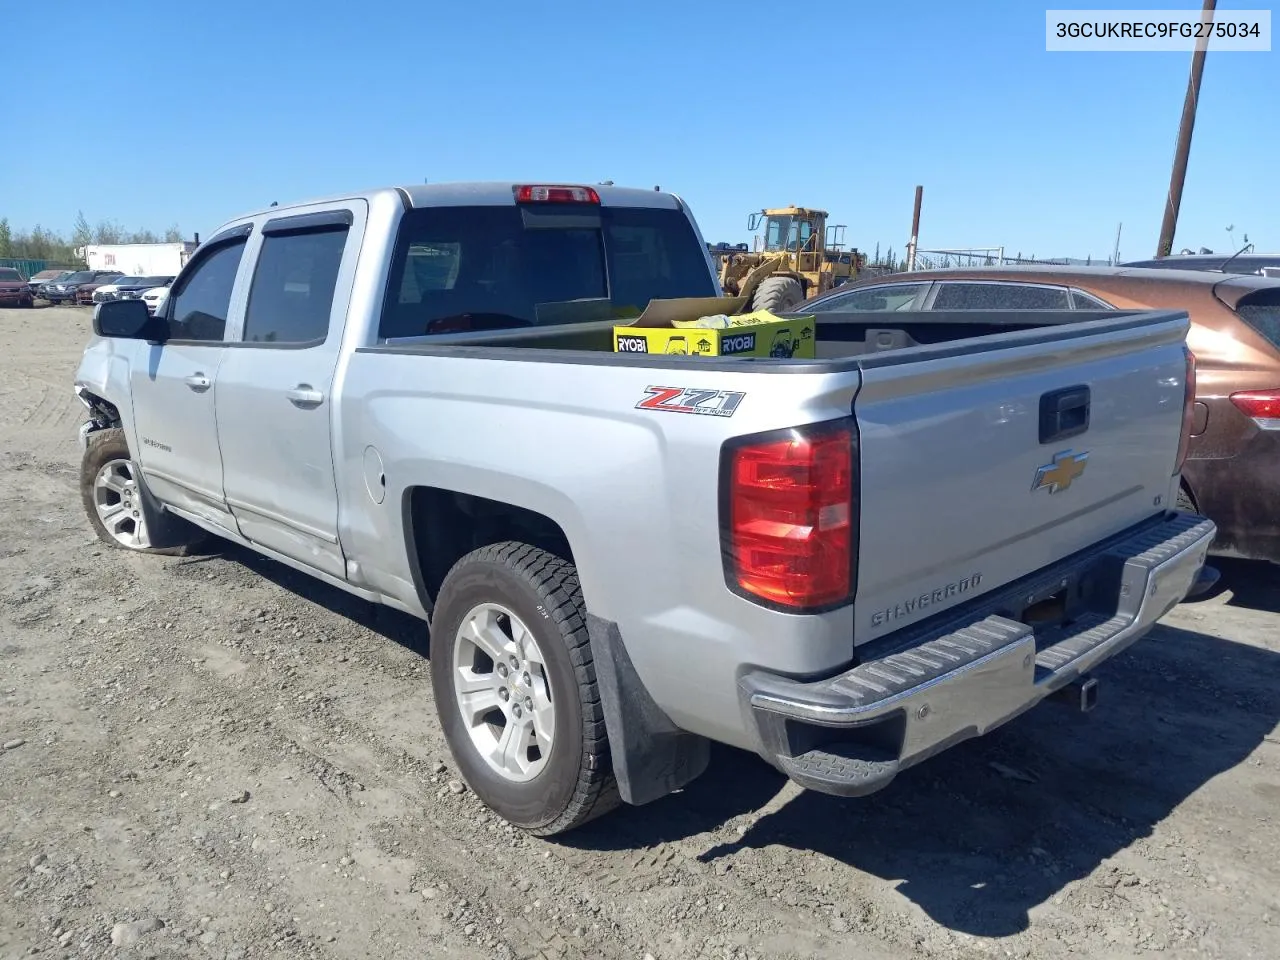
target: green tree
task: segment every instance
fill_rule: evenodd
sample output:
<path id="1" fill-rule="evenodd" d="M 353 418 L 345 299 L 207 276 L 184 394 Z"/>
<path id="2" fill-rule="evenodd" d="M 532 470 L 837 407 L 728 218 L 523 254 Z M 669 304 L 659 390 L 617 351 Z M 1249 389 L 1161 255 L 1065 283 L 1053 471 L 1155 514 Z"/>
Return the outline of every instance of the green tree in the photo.
<path id="1" fill-rule="evenodd" d="M 53 251 L 53 243 L 57 238 L 38 224 L 32 230 L 28 240 L 24 245 L 26 249 L 23 255 L 28 257 L 40 259 L 49 259 Z"/>
<path id="2" fill-rule="evenodd" d="M 13 239 L 11 229 L 7 218 L 0 218 L 0 257 L 8 258 L 13 256 Z"/>
<path id="3" fill-rule="evenodd" d="M 115 221 L 104 220 L 99 222 L 94 231 L 94 242 L 98 244 L 117 244 L 122 242 L 124 235 L 124 229 Z"/>
<path id="4" fill-rule="evenodd" d="M 71 242 L 73 247 L 80 247 L 94 242 L 94 234 L 93 229 L 82 211 L 78 211 Z"/>

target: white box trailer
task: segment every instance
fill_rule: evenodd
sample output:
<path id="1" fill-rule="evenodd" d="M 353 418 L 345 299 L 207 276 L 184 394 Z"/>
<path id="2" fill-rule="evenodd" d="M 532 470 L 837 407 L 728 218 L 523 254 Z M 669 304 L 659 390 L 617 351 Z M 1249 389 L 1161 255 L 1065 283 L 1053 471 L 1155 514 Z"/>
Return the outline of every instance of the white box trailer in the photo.
<path id="1" fill-rule="evenodd" d="M 119 270 L 129 276 L 175 276 L 197 248 L 196 242 L 182 241 L 165 243 L 118 244 L 88 245 L 75 251 L 85 262 L 89 270 Z"/>

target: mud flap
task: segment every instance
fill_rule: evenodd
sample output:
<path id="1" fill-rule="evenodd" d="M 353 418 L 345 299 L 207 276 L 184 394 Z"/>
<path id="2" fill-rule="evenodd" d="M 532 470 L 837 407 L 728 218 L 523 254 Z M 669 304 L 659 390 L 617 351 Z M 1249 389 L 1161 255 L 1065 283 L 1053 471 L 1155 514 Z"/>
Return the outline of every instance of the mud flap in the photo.
<path id="1" fill-rule="evenodd" d="M 140 494 L 140 500 L 152 547 L 161 549 L 188 545 L 193 542 L 193 532 L 196 537 L 205 537 L 206 532 L 165 509 L 148 489 L 143 472 L 134 465 L 136 483 Z"/>
<path id="2" fill-rule="evenodd" d="M 615 623 L 587 614 L 587 622 L 590 642 L 612 756 L 612 762 L 621 798 L 628 804 L 639 805 L 656 800 L 686 785 L 704 772 L 709 764 L 710 740 L 677 728 L 650 696 L 634 668 Z"/>

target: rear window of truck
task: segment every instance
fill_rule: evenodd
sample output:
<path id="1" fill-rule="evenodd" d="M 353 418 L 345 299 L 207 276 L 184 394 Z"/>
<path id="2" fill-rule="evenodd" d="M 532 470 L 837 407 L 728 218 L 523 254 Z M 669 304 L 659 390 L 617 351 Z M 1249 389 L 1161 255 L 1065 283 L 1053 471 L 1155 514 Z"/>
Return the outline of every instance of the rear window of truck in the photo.
<path id="1" fill-rule="evenodd" d="M 1280 348 L 1280 288 L 1269 288 L 1245 295 L 1236 303 L 1235 312 L 1243 321 L 1271 343 L 1274 347 Z"/>
<path id="2" fill-rule="evenodd" d="M 705 252 L 686 216 L 680 210 L 573 205 L 438 207 L 409 211 L 403 220 L 394 252 L 379 333 L 385 339 L 467 330 L 492 329 L 634 317 L 653 299 L 716 295 Z"/>

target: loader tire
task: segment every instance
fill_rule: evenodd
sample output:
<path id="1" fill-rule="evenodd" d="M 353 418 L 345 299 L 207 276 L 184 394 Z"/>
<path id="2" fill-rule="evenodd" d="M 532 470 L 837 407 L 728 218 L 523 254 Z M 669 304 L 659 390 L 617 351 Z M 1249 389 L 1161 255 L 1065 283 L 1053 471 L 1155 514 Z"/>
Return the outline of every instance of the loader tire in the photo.
<path id="1" fill-rule="evenodd" d="M 761 282 L 754 292 L 751 307 L 752 311 L 766 310 L 775 314 L 788 312 L 803 303 L 805 299 L 803 289 L 799 281 L 792 277 L 768 277 Z"/>

